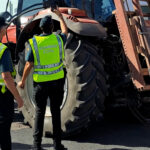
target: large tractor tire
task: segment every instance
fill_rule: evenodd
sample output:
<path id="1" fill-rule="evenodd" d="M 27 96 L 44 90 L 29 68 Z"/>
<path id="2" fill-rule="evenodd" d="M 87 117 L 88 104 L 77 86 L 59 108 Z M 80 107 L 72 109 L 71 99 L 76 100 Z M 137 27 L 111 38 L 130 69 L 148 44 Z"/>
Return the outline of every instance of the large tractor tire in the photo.
<path id="1" fill-rule="evenodd" d="M 63 136 L 69 136 L 75 133 L 80 132 L 82 128 L 87 127 L 90 121 L 92 116 L 96 116 L 97 117 L 100 113 L 96 105 L 97 103 L 103 110 L 104 99 L 107 91 L 106 87 L 105 78 L 105 73 L 103 68 L 103 64 L 98 55 L 97 49 L 90 43 L 78 37 L 73 37 L 66 43 L 65 54 L 65 61 L 64 61 L 66 73 L 64 88 L 64 95 L 63 102 L 61 106 L 61 112 Z M 33 86 L 32 73 L 27 77 L 26 85 L 24 90 L 19 89 L 20 93 L 24 99 L 24 106 L 22 110 L 25 120 L 33 127 L 35 112 L 35 107 L 33 99 Z M 50 108 L 48 103 L 45 118 L 45 122 L 44 129 L 45 133 L 49 133 L 52 134 L 52 128 Z M 19 68 L 23 67 L 20 62 Z M 18 78 L 21 78 L 21 72 Z M 18 69 L 21 70 L 23 69 Z"/>

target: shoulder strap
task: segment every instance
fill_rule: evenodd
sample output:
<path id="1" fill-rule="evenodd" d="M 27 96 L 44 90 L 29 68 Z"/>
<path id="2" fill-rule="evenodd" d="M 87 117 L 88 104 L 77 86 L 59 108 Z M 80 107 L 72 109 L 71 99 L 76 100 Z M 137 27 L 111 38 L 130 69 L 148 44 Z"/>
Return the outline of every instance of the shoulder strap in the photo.
<path id="1" fill-rule="evenodd" d="M 61 62 L 63 59 L 63 53 L 62 55 L 63 52 L 62 41 L 60 36 L 56 34 L 57 39 L 59 46 L 59 52 Z"/>

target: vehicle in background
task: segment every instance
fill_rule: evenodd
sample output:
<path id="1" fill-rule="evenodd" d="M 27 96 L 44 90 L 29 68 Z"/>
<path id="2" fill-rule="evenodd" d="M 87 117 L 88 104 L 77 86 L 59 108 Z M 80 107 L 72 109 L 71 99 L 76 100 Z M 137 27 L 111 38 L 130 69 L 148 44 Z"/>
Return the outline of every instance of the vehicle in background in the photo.
<path id="1" fill-rule="evenodd" d="M 65 61 L 66 71 L 64 89 L 64 96 L 61 108 L 63 136 L 67 136 L 78 133 L 84 128 L 88 126 L 91 120 L 95 119 L 97 120 L 102 117 L 103 112 L 111 107 L 122 106 L 128 106 L 136 117 L 143 123 L 149 123 L 150 115 L 150 109 L 149 105 L 150 99 L 149 54 L 149 24 L 150 4 L 148 0 L 143 0 L 142 2 L 139 0 L 101 0 L 58 0 L 57 3 L 69 30 L 68 40 L 65 45 Z M 17 80 L 20 80 L 24 69 L 26 51 L 26 42 L 36 34 L 40 34 L 39 22 L 45 15 L 52 15 L 54 22 L 54 32 L 60 33 L 59 18 L 53 13 L 52 13 L 50 8 L 43 8 L 43 0 L 18 0 L 8 1 L 6 8 L 7 12 L 3 14 L 8 20 L 10 24 L 7 31 L 7 35 L 3 40 L 8 46 L 11 49 L 13 60 L 18 66 L 18 71 Z M 24 105 L 22 112 L 26 122 L 33 126 L 35 111 L 34 113 L 35 107 L 33 97 L 33 85 L 32 72 L 26 81 L 26 85 L 24 90 L 19 89 L 20 93 L 24 99 Z M 52 133 L 51 117 L 49 104 L 48 103 L 45 118 L 45 124 L 44 129 L 45 133 Z M 17 13 L 9 13 L 10 10 Z M 8 5 L 11 1 L 12 5 Z"/>

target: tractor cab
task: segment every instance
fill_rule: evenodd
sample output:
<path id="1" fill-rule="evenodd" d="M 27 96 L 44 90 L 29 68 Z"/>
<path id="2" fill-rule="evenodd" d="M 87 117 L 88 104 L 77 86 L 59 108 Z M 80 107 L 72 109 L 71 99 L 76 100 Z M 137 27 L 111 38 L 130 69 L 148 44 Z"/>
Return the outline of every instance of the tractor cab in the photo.
<path id="1" fill-rule="evenodd" d="M 92 18 L 96 20 L 103 21 L 107 19 L 108 17 L 112 15 L 112 11 L 115 10 L 115 6 L 113 0 L 77 0 L 51 0 L 55 2 L 56 2 L 59 7 L 63 7 L 76 8 L 83 10 L 85 10 L 87 14 L 90 18 Z M 13 16 L 20 13 L 21 12 L 26 9 L 28 11 L 34 8 L 34 9 L 42 6 L 43 0 L 35 0 L 31 1 L 25 0 L 8 0 L 6 1 L 4 0 L 2 4 L 2 7 L 0 8 L 0 12 L 2 12 L 6 11 L 10 13 Z M 39 11 L 40 10 L 36 10 L 32 12 L 27 13 L 30 15 L 30 16 Z M 25 15 L 27 15 L 26 13 Z"/>
<path id="2" fill-rule="evenodd" d="M 37 15 L 48 7 L 50 7 L 51 3 L 55 3 L 55 5 L 57 5 L 61 8 L 60 10 L 62 13 L 74 16 L 80 18 L 81 22 L 86 22 L 87 20 L 90 24 L 91 22 L 95 23 L 97 22 L 91 21 L 94 19 L 101 23 L 106 21 L 111 15 L 112 17 L 112 12 L 115 8 L 113 1 L 114 0 L 96 0 L 98 1 L 91 0 L 93 1 L 87 0 L 86 2 L 83 0 L 82 1 L 76 0 L 77 1 L 64 0 L 60 1 L 56 0 L 50 1 L 52 0 L 32 0 L 34 1 L 26 0 L 7 0 L 2 3 L 2 8 L 1 6 L 0 11 L 10 24 L 9 28 L 8 29 L 10 34 L 3 40 L 4 43 L 9 42 L 16 43 L 18 39 L 23 28 Z M 13 34 L 16 34 L 12 36 L 13 32 L 16 27 L 16 33 Z M 74 28 L 76 27 L 72 27 L 72 29 Z M 76 29 L 75 30 L 76 33 L 77 29 Z M 98 32 L 93 33 L 96 34 L 96 33 Z M 72 14 L 69 13 L 71 12 Z"/>

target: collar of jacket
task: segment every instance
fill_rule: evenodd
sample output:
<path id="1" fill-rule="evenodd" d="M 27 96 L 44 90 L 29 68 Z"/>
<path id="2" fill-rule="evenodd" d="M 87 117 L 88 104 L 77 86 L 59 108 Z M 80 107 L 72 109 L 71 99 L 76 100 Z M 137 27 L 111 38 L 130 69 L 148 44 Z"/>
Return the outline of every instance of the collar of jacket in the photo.
<path id="1" fill-rule="evenodd" d="M 50 34 L 42 33 L 44 34 L 40 34 L 40 36 L 48 36 L 52 34 Z"/>

